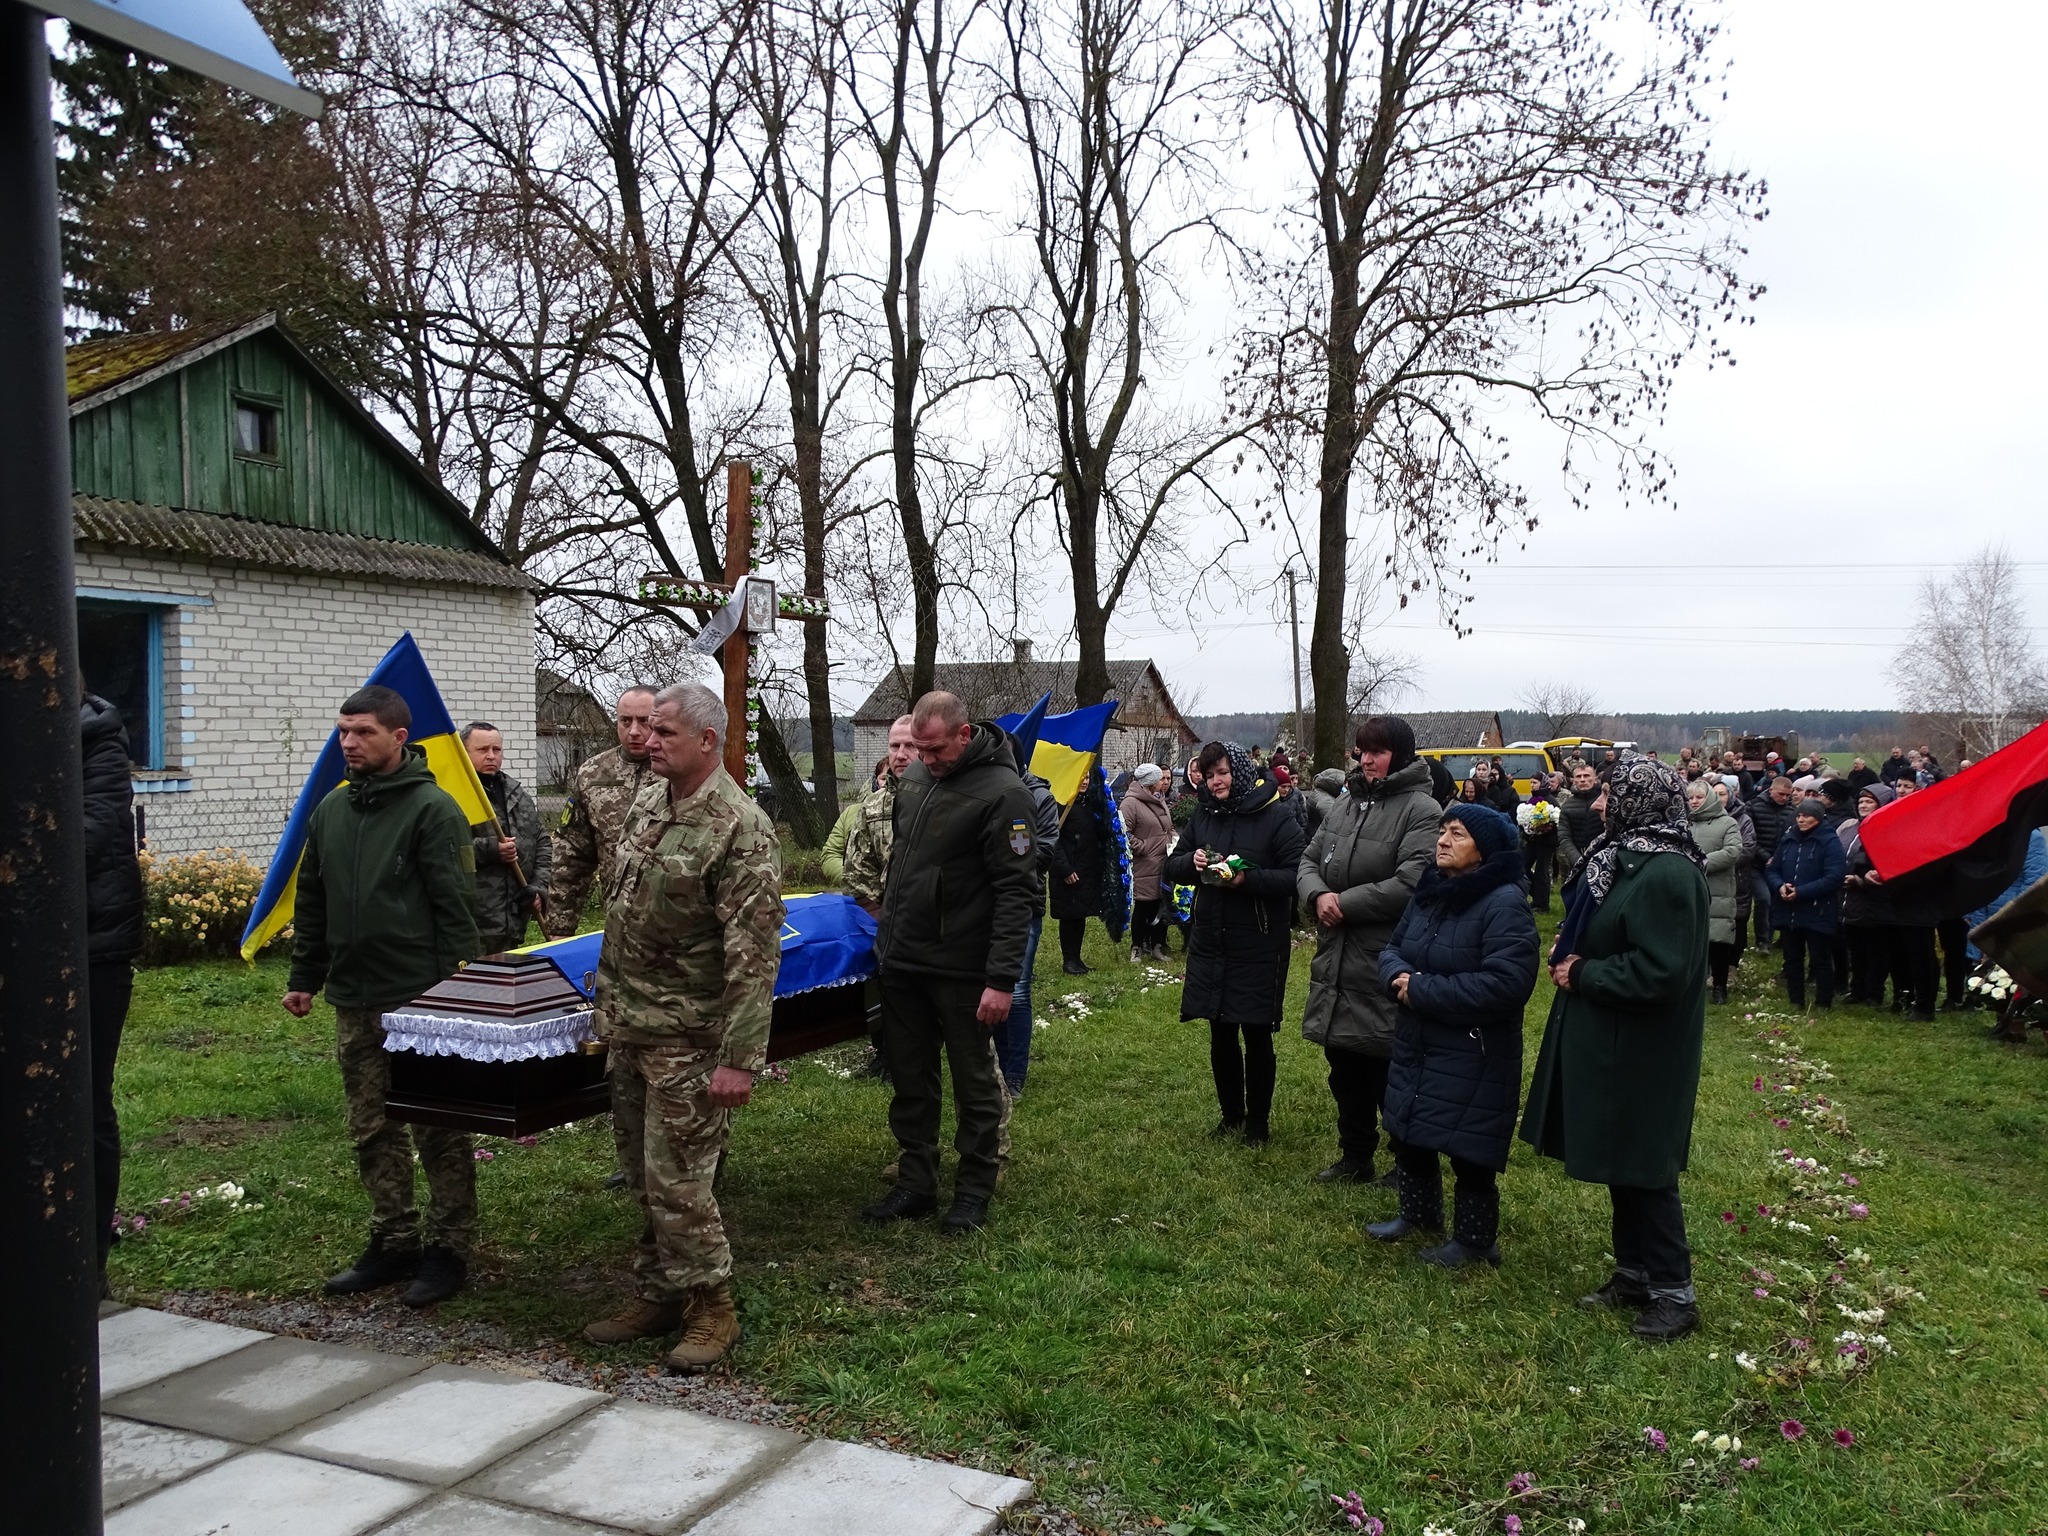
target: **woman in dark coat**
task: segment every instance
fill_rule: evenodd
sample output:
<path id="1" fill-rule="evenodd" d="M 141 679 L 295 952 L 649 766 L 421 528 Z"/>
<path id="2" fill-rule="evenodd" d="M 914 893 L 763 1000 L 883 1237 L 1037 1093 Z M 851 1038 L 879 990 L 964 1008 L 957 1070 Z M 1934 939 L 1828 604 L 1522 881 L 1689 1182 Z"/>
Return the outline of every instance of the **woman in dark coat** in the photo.
<path id="1" fill-rule="evenodd" d="M 1316 926 L 1317 940 L 1302 1028 L 1304 1039 L 1323 1048 L 1336 1110 L 1339 1158 L 1317 1175 L 1322 1181 L 1371 1182 L 1395 1032 L 1393 1003 L 1380 980 L 1379 955 L 1433 858 L 1441 809 L 1431 793 L 1427 763 L 1416 756 L 1413 729 L 1399 717 L 1374 717 L 1362 723 L 1354 736 L 1358 763 L 1300 859 L 1296 891 Z"/>
<path id="2" fill-rule="evenodd" d="M 89 693 L 82 697 L 79 721 L 83 774 L 87 912 L 88 984 L 97 1256 L 102 1294 L 106 1294 L 106 1268 L 119 1187 L 121 1144 L 113 1093 L 115 1066 L 132 992 L 134 959 L 141 953 L 144 921 L 144 887 L 135 845 L 130 753 L 120 711 L 107 701 Z"/>
<path id="3" fill-rule="evenodd" d="M 1482 1262 L 1499 1265 L 1497 1175 L 1507 1167 L 1521 1078 L 1522 1017 L 1538 973 L 1538 938 L 1527 900 L 1517 828 L 1505 816 L 1482 806 L 1452 806 L 1443 813 L 1433 867 L 1424 874 L 1378 965 L 1382 983 L 1397 1003 L 1395 1044 L 1383 1115 L 1395 1148 L 1401 1212 L 1394 1220 L 1370 1225 L 1367 1234 L 1385 1242 L 1444 1225 L 1440 1154 L 1449 1157 L 1457 1186 L 1451 1239 L 1419 1256 L 1447 1269 Z"/>
<path id="4" fill-rule="evenodd" d="M 1677 1177 L 1687 1164 L 1703 1043 L 1707 981 L 1708 895 L 1702 856 L 1690 832 L 1683 778 L 1669 766 L 1627 751 L 1613 769 L 1607 792 L 1606 831 L 1594 842 L 1567 893 L 1567 912 L 1550 956 L 1554 995 L 1520 1133 L 1540 1154 L 1561 1159 L 1570 1178 L 1610 1186 L 1614 1274 L 1582 1304 L 1638 1308 L 1632 1331 L 1648 1340 L 1681 1338 L 1699 1325 Z"/>
<path id="5" fill-rule="evenodd" d="M 1071 975 L 1087 974 L 1090 969 L 1081 959 L 1087 917 L 1102 915 L 1102 840 L 1097 808 L 1102 794 L 1096 775 L 1090 773 L 1084 790 L 1066 811 L 1052 857 L 1049 883 L 1050 915 L 1058 921 L 1064 973 Z"/>
<path id="6" fill-rule="evenodd" d="M 1284 1006 L 1296 872 L 1305 841 L 1299 821 L 1239 744 L 1211 742 L 1197 758 L 1199 805 L 1165 864 L 1166 881 L 1195 887 L 1181 1018 L 1210 1022 L 1211 1064 L 1222 1115 L 1215 1136 L 1241 1133 L 1249 1144 L 1266 1142 L 1276 1070 L 1274 1038 Z M 1206 875 L 1213 854 L 1215 863 L 1235 854 L 1244 866 L 1225 878 Z"/>

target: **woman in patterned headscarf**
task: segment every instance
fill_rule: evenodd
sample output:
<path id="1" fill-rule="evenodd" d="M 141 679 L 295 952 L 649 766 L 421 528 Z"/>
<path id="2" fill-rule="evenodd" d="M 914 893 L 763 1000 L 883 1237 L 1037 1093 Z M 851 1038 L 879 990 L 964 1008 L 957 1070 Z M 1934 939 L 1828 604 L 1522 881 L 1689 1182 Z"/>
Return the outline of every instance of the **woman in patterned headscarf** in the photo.
<path id="1" fill-rule="evenodd" d="M 1522 1137 L 1542 1154 L 1563 1159 L 1569 1177 L 1610 1186 L 1614 1274 L 1581 1304 L 1635 1308 L 1635 1335 L 1658 1342 L 1692 1333 L 1699 1321 L 1676 1176 L 1686 1166 L 1700 1069 L 1706 1001 L 1709 898 L 1701 853 L 1692 836 L 1683 779 L 1671 766 L 1625 751 L 1607 789 L 1606 831 L 1594 840 L 1567 890 L 1566 916 L 1550 958 L 1555 993 L 1523 1118 Z"/>
<path id="2" fill-rule="evenodd" d="M 1163 869 L 1168 883 L 1194 885 L 1181 1018 L 1209 1022 L 1211 1063 L 1221 1114 L 1216 1137 L 1240 1135 L 1254 1146 L 1268 1140 L 1270 1110 L 1277 1070 L 1274 1041 L 1285 1000 L 1296 868 L 1306 841 L 1302 823 L 1277 795 L 1274 776 L 1258 769 L 1238 743 L 1210 742 L 1196 759 L 1199 804 Z M 1234 854 L 1243 866 L 1228 874 L 1210 867 Z"/>

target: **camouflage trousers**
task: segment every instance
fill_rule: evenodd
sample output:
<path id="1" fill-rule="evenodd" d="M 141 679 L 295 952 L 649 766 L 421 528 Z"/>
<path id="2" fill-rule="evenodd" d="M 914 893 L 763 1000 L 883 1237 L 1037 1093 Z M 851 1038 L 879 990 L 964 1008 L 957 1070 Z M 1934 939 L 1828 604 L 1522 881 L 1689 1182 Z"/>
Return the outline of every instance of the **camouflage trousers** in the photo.
<path id="1" fill-rule="evenodd" d="M 728 1137 L 729 1112 L 711 1103 L 709 1086 L 717 1055 L 685 1045 L 640 1045 L 612 1043 L 615 1126 L 637 1118 L 642 1126 L 639 1196 L 646 1218 L 634 1258 L 637 1293 L 645 1299 L 666 1300 L 730 1278 L 731 1258 L 712 1184 Z"/>
<path id="2" fill-rule="evenodd" d="M 389 1053 L 384 1050 L 380 1010 L 337 1008 L 337 1056 L 346 1097 L 348 1130 L 354 1144 L 361 1181 L 372 1202 L 371 1232 L 386 1247 L 405 1251 L 425 1244 L 446 1246 L 466 1258 L 473 1244 L 477 1216 L 476 1173 L 470 1136 L 453 1130 L 391 1121 L 384 1112 L 390 1079 Z M 414 1200 L 414 1153 L 426 1177 L 429 1201 L 424 1230 Z"/>
<path id="3" fill-rule="evenodd" d="M 618 1168 L 625 1177 L 627 1187 L 637 1200 L 643 1192 L 645 1185 L 645 1085 L 636 1061 L 615 1045 L 608 1051 L 607 1072 L 610 1091 L 612 1127 Z"/>

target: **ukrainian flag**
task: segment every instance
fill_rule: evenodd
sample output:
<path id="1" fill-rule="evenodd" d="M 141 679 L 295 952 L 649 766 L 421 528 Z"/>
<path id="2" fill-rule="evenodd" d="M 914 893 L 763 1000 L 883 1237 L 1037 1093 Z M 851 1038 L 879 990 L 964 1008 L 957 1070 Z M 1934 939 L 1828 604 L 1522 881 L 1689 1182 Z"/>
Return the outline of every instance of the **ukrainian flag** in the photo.
<path id="1" fill-rule="evenodd" d="M 471 825 L 494 820 L 494 812 L 414 638 L 406 631 L 365 679 L 365 684 L 389 687 L 405 698 L 413 716 L 407 744 L 421 746 L 438 785 L 454 799 Z M 337 733 L 332 731 L 297 798 L 256 901 L 241 944 L 242 958 L 250 960 L 293 920 L 296 880 L 312 811 L 326 795 L 346 780 L 347 772 Z"/>
<path id="2" fill-rule="evenodd" d="M 1106 729 L 1118 706 L 1114 700 L 1063 714 L 1042 716 L 1030 760 L 1030 770 L 1046 780 L 1057 803 L 1070 807 L 1086 785 L 1088 774 L 1100 755 Z M 996 723 L 1008 731 L 1022 725 L 1027 717 L 1020 714 L 999 717 Z"/>

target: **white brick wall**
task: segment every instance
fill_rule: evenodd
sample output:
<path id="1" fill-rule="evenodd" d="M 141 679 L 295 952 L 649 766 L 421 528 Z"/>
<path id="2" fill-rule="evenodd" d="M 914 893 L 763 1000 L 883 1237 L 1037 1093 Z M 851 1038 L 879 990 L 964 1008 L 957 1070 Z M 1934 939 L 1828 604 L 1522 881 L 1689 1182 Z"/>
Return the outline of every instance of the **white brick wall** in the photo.
<path id="1" fill-rule="evenodd" d="M 190 790 L 137 795 L 151 849 L 174 855 L 225 846 L 265 865 L 292 804 L 332 727 L 335 709 L 405 630 L 412 631 L 457 725 L 482 717 L 504 729 L 508 770 L 531 786 L 537 765 L 532 600 L 522 591 L 427 585 L 366 578 L 325 578 L 123 551 L 83 548 L 76 554 L 78 586 L 195 596 L 212 602 L 167 614 L 164 629 L 165 767 L 190 777 Z"/>

